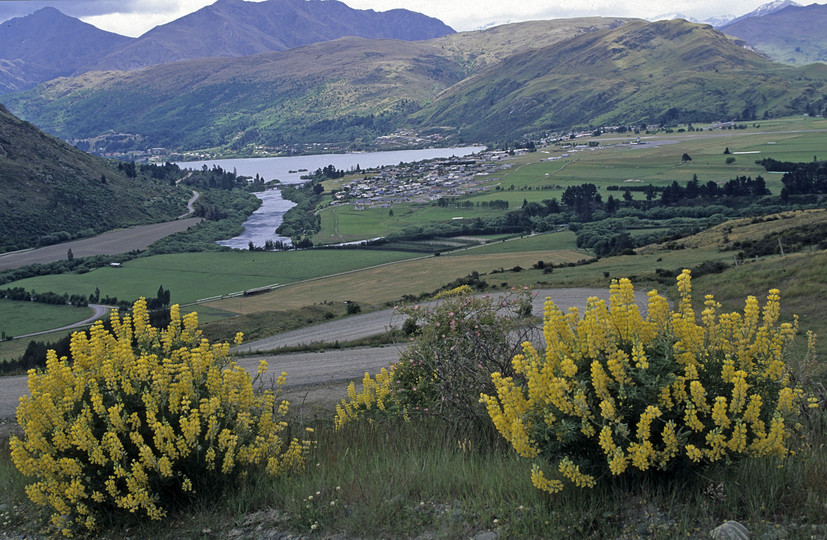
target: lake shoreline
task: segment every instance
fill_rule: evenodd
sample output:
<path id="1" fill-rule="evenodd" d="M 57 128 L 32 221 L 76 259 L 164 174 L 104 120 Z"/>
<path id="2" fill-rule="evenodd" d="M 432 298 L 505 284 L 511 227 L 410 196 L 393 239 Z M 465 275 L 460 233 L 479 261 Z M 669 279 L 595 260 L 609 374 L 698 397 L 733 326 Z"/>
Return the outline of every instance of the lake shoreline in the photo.
<path id="1" fill-rule="evenodd" d="M 486 150 L 481 146 L 455 147 L 379 152 L 369 152 L 338 154 L 322 154 L 269 158 L 251 158 L 221 159 L 175 163 L 181 168 L 198 169 L 204 167 L 218 167 L 248 177 L 258 176 L 266 181 L 278 180 L 281 185 L 301 184 L 308 180 L 302 176 L 312 175 L 314 171 L 332 165 L 338 170 L 352 171 L 392 166 L 402 162 L 411 163 L 442 158 L 463 157 Z M 263 203 L 243 224 L 244 230 L 240 235 L 229 239 L 218 241 L 219 245 L 236 249 L 248 249 L 251 244 L 256 247 L 264 246 L 268 241 L 290 244 L 291 240 L 276 234 L 276 229 L 282 224 L 284 214 L 296 204 L 282 198 L 280 187 L 276 187 L 255 194 Z"/>

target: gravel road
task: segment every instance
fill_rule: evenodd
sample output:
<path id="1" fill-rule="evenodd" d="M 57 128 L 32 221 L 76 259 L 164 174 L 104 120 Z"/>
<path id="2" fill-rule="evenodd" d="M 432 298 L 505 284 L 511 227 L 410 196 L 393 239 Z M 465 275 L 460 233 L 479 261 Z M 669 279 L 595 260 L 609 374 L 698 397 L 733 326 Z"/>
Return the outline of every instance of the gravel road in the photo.
<path id="1" fill-rule="evenodd" d="M 343 397 L 346 384 L 352 380 L 360 381 L 366 372 L 374 373 L 398 359 L 400 350 L 395 346 L 334 350 L 321 352 L 239 357 L 239 364 L 255 375 L 260 360 L 265 359 L 269 363 L 266 378 L 275 378 L 283 371 L 287 373 L 287 383 L 284 388 L 286 396 L 294 402 L 298 399 L 324 399 L 331 403 Z M 383 333 L 389 325 L 401 326 L 402 319 L 391 309 L 348 317 L 344 319 L 285 333 L 248 343 L 234 349 L 246 352 L 265 351 L 288 345 L 307 344 L 314 342 L 330 343 Z M 588 298 L 592 296 L 608 299 L 608 289 L 546 289 L 537 291 L 533 304 L 533 314 L 542 316 L 545 298 L 550 297 L 562 310 L 574 305 L 583 312 Z M 20 396 L 27 392 L 26 376 L 0 377 L 0 419 L 13 417 Z M 639 290 L 636 294 L 638 305 L 645 311 L 647 294 Z"/>
<path id="2" fill-rule="evenodd" d="M 392 326 L 400 328 L 405 318 L 391 309 L 387 309 L 362 315 L 351 316 L 343 319 L 283 333 L 243 344 L 233 350 L 240 352 L 270 351 L 283 347 L 324 343 L 344 342 L 380 334 Z M 569 288 L 565 289 L 537 289 L 533 302 L 532 311 L 535 316 L 542 317 L 545 299 L 550 298 L 559 307 L 564 310 L 573 306 L 579 308 L 581 315 L 586 308 L 587 298 L 592 297 L 602 298 L 608 301 L 609 294 L 608 289 L 578 288 Z M 639 307 L 645 312 L 647 301 L 647 292 L 637 291 L 636 296 Z"/>

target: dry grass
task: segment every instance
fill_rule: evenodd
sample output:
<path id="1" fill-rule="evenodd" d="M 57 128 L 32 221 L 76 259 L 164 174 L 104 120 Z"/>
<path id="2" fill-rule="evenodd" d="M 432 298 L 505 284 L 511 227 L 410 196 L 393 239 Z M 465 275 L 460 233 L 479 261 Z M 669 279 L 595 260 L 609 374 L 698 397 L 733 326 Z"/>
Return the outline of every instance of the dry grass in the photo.
<path id="1" fill-rule="evenodd" d="M 752 218 L 745 218 L 728 221 L 680 241 L 686 248 L 724 248 L 728 243 L 758 240 L 769 235 L 788 229 L 808 225 L 819 225 L 827 227 L 827 210 L 821 209 L 800 211 L 793 211 L 763 216 L 764 219 L 776 216 L 780 219 L 756 221 Z M 654 244 L 640 249 L 640 253 L 649 253 L 664 249 L 664 244 Z"/>
<path id="2" fill-rule="evenodd" d="M 466 256 L 436 257 L 407 261 L 329 277 L 305 281 L 280 288 L 268 293 L 246 298 L 232 298 L 209 303 L 209 306 L 241 314 L 277 309 L 296 309 L 312 303 L 352 301 L 374 306 L 400 299 L 403 295 L 430 292 L 456 279 L 467 275 L 474 271 L 486 273 L 499 268 L 511 268 L 517 265 L 528 268 L 539 260 L 561 263 L 575 262 L 584 258 L 584 254 L 568 250 L 476 255 L 472 251 Z"/>

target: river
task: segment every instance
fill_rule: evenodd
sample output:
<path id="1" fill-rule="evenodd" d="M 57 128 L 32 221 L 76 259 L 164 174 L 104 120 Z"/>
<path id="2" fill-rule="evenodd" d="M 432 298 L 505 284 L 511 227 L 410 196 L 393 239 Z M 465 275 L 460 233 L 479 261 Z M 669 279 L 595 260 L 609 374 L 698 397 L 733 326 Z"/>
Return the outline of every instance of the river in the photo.
<path id="1" fill-rule="evenodd" d="M 408 163 L 438 158 L 461 157 L 485 150 L 482 146 L 462 147 L 338 154 L 328 154 L 267 158 L 245 158 L 182 162 L 176 162 L 179 167 L 187 169 L 199 169 L 206 165 L 209 169 L 216 165 L 227 171 L 234 171 L 240 175 L 253 177 L 257 174 L 267 181 L 277 179 L 283 184 L 295 184 L 304 182 L 300 177 L 330 165 L 340 170 L 351 171 L 358 167 L 362 169 L 392 165 L 402 162 Z M 282 198 L 280 189 L 273 189 L 255 194 L 262 200 L 262 205 L 245 221 L 243 234 L 231 239 L 217 242 L 221 245 L 237 249 L 247 249 L 251 241 L 255 245 L 261 247 L 268 240 L 290 243 L 290 239 L 276 235 L 275 230 L 282 223 L 284 214 L 296 204 Z"/>

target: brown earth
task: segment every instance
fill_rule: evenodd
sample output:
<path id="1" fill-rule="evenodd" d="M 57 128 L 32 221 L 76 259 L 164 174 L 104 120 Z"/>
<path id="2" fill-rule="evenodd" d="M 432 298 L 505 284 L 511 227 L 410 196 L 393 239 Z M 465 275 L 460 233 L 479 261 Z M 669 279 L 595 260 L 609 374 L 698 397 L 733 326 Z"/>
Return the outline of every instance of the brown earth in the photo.
<path id="1" fill-rule="evenodd" d="M 37 263 L 48 263 L 66 259 L 68 250 L 71 249 L 74 257 L 83 257 L 95 255 L 115 255 L 136 250 L 145 250 L 155 241 L 175 233 L 184 231 L 200 222 L 203 218 L 187 218 L 174 221 L 147 225 L 137 226 L 131 228 L 112 231 L 93 237 L 30 250 L 19 251 L 0 255 L 0 270 L 11 269 Z"/>

